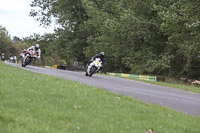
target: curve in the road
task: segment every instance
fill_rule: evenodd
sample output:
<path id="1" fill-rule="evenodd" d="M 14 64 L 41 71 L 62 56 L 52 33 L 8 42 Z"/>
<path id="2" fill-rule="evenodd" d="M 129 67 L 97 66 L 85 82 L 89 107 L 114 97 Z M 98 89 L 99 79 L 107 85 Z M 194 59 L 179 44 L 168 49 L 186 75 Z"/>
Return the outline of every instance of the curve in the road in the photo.
<path id="1" fill-rule="evenodd" d="M 133 97 L 135 98 L 151 104 L 157 104 L 171 108 L 186 113 L 184 114 L 188 114 L 200 117 L 200 94 L 195 93 L 178 89 L 154 85 L 137 81 L 125 79 L 114 77 L 103 75 L 98 75 L 96 74 L 92 76 L 94 77 L 87 77 L 83 74 L 85 73 L 68 71 L 56 69 L 45 68 L 30 66 L 28 66 L 23 69 L 34 72 L 44 74 L 51 75 L 64 78 L 70 80 L 75 81 L 89 85 L 97 87 L 114 92 L 124 95 Z M 22 68 L 21 65 L 9 63 L 6 63 L 13 66 Z"/>

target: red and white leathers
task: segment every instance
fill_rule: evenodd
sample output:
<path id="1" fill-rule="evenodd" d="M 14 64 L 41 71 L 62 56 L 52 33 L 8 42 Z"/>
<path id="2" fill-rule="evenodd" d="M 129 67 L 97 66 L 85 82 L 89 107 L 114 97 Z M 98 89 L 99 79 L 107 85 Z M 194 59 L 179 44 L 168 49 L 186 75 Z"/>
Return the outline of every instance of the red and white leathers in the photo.
<path id="1" fill-rule="evenodd" d="M 27 52 L 32 52 L 32 54 L 37 54 L 37 58 L 40 58 L 41 56 L 41 51 L 38 47 L 38 49 L 35 48 L 35 46 L 31 46 L 31 47 L 27 49 Z"/>

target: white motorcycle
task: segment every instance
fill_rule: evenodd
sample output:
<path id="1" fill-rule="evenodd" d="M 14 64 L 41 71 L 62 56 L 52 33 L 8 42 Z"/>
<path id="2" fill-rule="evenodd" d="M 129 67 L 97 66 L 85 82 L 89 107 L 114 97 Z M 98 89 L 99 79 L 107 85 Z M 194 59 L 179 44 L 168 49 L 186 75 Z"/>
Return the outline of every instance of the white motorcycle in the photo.
<path id="1" fill-rule="evenodd" d="M 23 57 L 22 62 L 22 67 L 25 67 L 30 64 L 37 59 L 37 53 L 33 53 L 32 49 L 31 51 L 27 52 L 26 55 L 21 56 Z"/>
<path id="2" fill-rule="evenodd" d="M 89 76 L 91 77 L 94 73 L 95 73 L 99 71 L 102 66 L 102 62 L 100 58 L 96 58 L 94 61 L 87 66 L 86 74 L 84 75 Z"/>

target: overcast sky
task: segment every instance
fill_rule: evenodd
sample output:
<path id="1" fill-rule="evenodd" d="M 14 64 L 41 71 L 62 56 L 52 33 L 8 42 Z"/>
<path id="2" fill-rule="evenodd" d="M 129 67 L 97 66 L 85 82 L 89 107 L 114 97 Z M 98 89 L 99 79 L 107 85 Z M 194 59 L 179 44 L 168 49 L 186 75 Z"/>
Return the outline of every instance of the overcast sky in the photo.
<path id="1" fill-rule="evenodd" d="M 49 28 L 44 28 L 41 26 L 39 26 L 39 21 L 36 21 L 35 18 L 31 17 L 29 17 L 29 12 L 30 12 L 32 8 L 30 5 L 33 0 L 0 0 L 0 25 L 6 28 L 8 32 L 11 37 L 16 36 L 22 38 L 22 37 L 26 37 L 32 35 L 35 33 L 42 35 L 45 33 L 53 33 L 53 26 L 52 26 Z"/>

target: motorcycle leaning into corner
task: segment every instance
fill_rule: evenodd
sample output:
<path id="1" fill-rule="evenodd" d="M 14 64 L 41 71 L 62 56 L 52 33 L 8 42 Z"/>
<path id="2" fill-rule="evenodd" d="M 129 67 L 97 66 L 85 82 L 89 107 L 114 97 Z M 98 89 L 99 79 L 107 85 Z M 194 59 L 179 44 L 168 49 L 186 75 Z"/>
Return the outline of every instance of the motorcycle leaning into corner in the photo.
<path id="1" fill-rule="evenodd" d="M 22 67 L 25 67 L 30 64 L 34 61 L 35 61 L 37 57 L 37 53 L 34 54 L 32 50 L 28 52 L 26 50 L 26 52 L 23 56 L 22 60 L 21 58 L 22 62 Z"/>
<path id="2" fill-rule="evenodd" d="M 3 53 L 2 55 L 1 57 L 1 61 L 5 62 L 3 61 L 5 61 L 5 57 Z"/>
<path id="3" fill-rule="evenodd" d="M 13 63 L 17 62 L 16 61 L 14 57 L 12 55 L 10 58 L 10 62 Z"/>
<path id="4" fill-rule="evenodd" d="M 85 75 L 90 77 L 95 73 L 99 71 L 102 66 L 102 62 L 100 58 L 96 58 L 94 61 L 89 64 L 88 65 L 86 70 L 86 74 Z"/>

